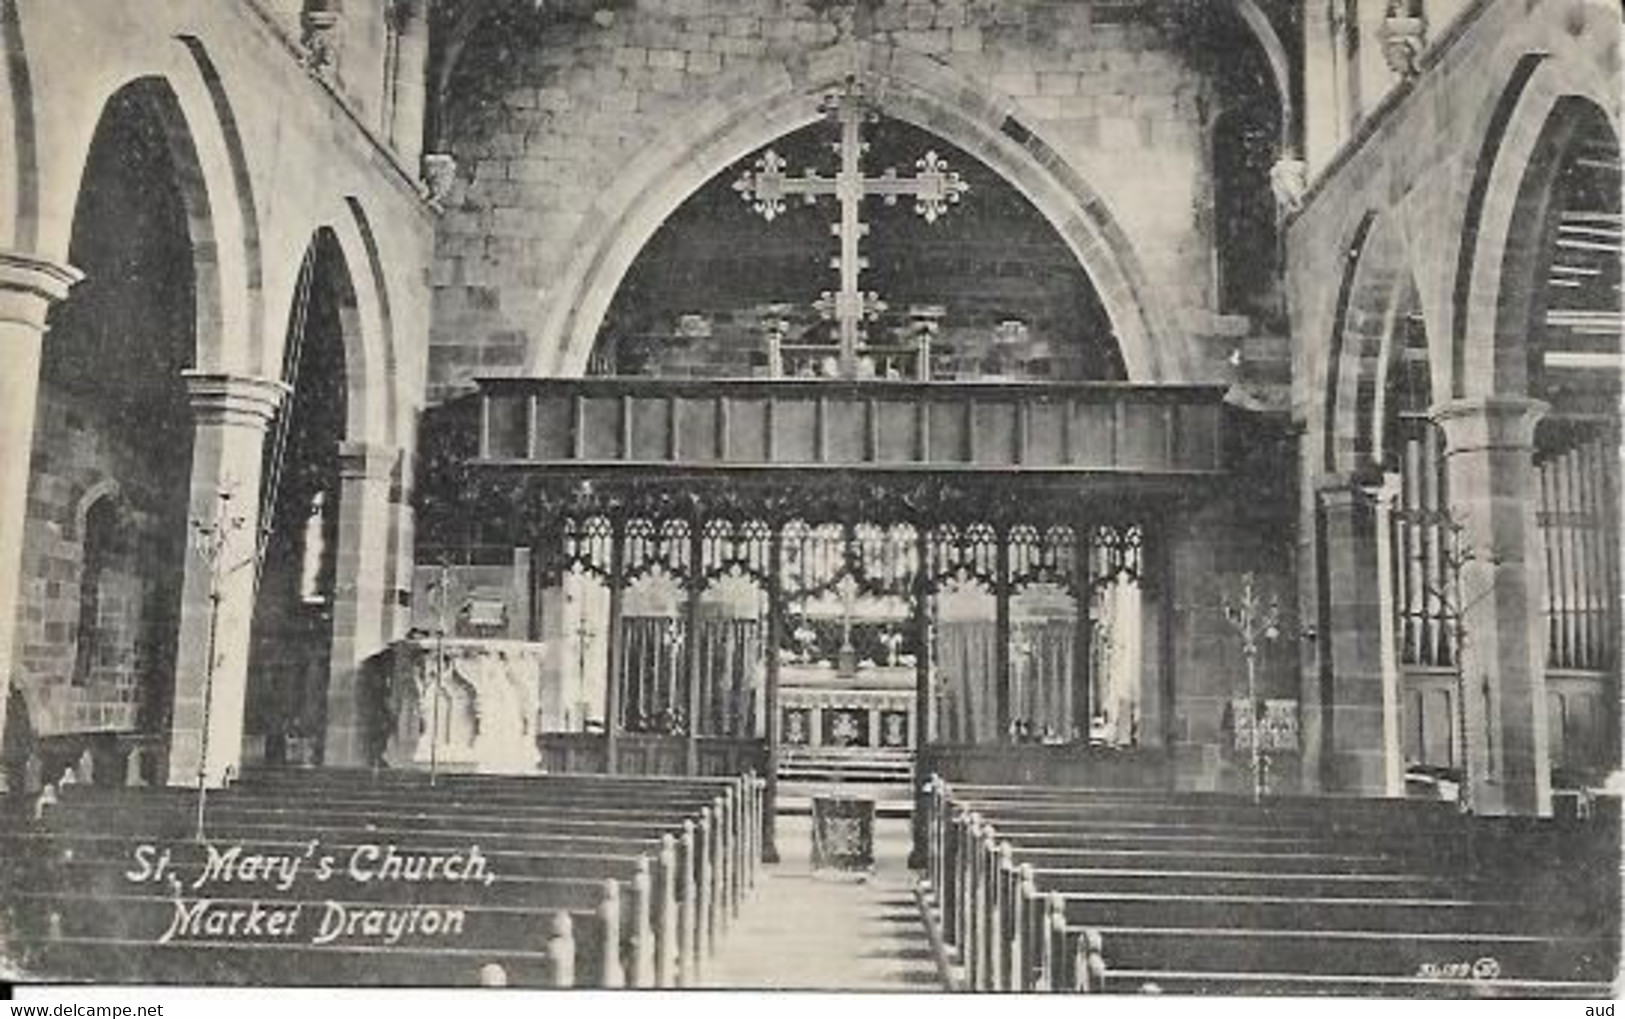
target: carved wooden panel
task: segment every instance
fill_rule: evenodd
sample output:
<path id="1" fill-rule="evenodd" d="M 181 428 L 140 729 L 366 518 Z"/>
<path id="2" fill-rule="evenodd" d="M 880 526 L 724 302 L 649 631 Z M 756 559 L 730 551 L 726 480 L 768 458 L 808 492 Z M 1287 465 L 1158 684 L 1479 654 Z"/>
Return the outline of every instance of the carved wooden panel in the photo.
<path id="1" fill-rule="evenodd" d="M 826 466 L 845 468 L 929 467 L 938 470 L 1030 469 L 1055 472 L 1216 473 L 1223 470 L 1225 414 L 1221 391 L 1214 387 L 1036 386 L 882 382 L 863 384 L 739 381 L 692 382 L 594 378 L 574 380 L 489 380 L 480 396 L 482 457 L 492 460 L 591 465 L 664 463 L 684 467 Z"/>

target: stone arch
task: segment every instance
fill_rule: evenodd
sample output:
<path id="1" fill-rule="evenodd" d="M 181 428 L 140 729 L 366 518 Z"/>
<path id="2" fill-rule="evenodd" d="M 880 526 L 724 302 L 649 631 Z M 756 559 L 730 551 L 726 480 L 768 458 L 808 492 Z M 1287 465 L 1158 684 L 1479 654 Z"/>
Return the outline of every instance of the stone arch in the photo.
<path id="1" fill-rule="evenodd" d="M 223 300 L 234 306 L 236 297 L 241 297 L 242 363 L 248 366 L 264 363 L 264 287 L 260 227 L 252 178 L 239 125 L 220 74 L 200 39 L 192 36 L 178 37 L 198 75 L 195 88 L 201 90 L 196 106 L 206 98 L 211 122 L 219 127 L 218 133 L 211 131 L 199 136 L 197 144 L 212 151 L 200 161 L 204 166 L 218 166 L 221 178 L 229 172 L 230 190 L 209 189 L 233 201 L 217 203 L 221 210 L 215 215 Z M 229 308 L 222 308 L 222 328 L 230 328 L 235 317 Z M 225 357 L 229 337 L 221 344 L 222 368 L 231 363 Z"/>
<path id="2" fill-rule="evenodd" d="M 1280 134 L 1283 151 L 1295 148 L 1298 136 L 1297 115 L 1294 103 L 1291 76 L 1291 61 L 1285 46 L 1268 17 L 1258 5 L 1257 0 L 1230 0 L 1237 17 L 1254 38 L 1268 66 L 1277 94 L 1280 106 Z"/>
<path id="3" fill-rule="evenodd" d="M 39 166 L 32 80 L 23 32 L 16 5 L 8 4 L 0 8 L 0 60 L 3 64 L 3 75 L 0 79 L 0 138 L 6 139 L 11 151 L 10 157 L 0 160 L 0 243 L 18 251 L 34 251 L 38 244 Z"/>
<path id="4" fill-rule="evenodd" d="M 267 759 L 298 753 L 321 732 L 337 608 L 343 597 L 341 534 L 346 508 L 343 504 L 342 449 L 366 424 L 373 401 L 365 386 L 367 354 L 352 260 L 334 226 L 320 225 L 310 232 L 287 305 L 281 368 L 277 375 L 291 390 L 268 432 L 261 506 L 263 554 L 257 576 L 251 638 L 246 728 L 251 736 L 264 737 Z"/>
<path id="5" fill-rule="evenodd" d="M 35 249 L 51 258 L 66 255 L 75 225 L 74 209 L 84 186 L 92 142 L 110 107 L 122 97 L 136 96 L 161 127 L 186 216 L 196 286 L 195 367 L 200 370 L 256 373 L 258 367 L 260 267 L 257 228 L 247 169 L 225 94 L 184 69 L 167 68 L 124 79 L 100 94 L 99 104 L 71 140 L 71 155 L 57 163 L 49 178 L 57 183 L 41 186 L 34 215 Z M 202 70 L 204 55 L 200 45 L 193 49 L 190 66 Z M 70 110 L 41 111 L 41 115 L 72 117 Z"/>
<path id="6" fill-rule="evenodd" d="M 133 79 L 110 93 L 102 107 L 91 142 L 104 125 L 108 112 L 124 98 L 130 98 L 160 126 L 185 220 L 185 227 L 191 249 L 195 322 L 193 366 L 204 371 L 219 361 L 227 342 L 220 258 L 211 199 L 188 119 L 168 78 L 154 75 Z M 91 145 L 87 144 L 79 161 L 79 171 L 73 194 L 77 197 L 87 185 Z M 69 219 L 72 229 L 78 229 L 77 214 Z"/>
<path id="7" fill-rule="evenodd" d="M 33 63 L 40 86 L 32 91 L 38 197 L 31 210 L 35 253 L 46 258 L 64 260 L 71 243 L 76 205 L 83 186 L 92 140 L 115 96 L 139 94 L 162 126 L 187 212 L 198 281 L 196 368 L 205 372 L 259 373 L 259 361 L 253 356 L 263 323 L 255 314 L 260 261 L 247 157 L 237 133 L 232 105 L 201 41 L 180 36 L 167 48 L 137 50 L 131 58 L 76 74 L 71 88 L 56 83 L 52 76 L 64 73 L 59 53 L 45 60 L 36 41 Z"/>
<path id="8" fill-rule="evenodd" d="M 1554 229 L 1552 207 L 1556 194 L 1557 177 L 1578 135 L 1590 125 L 1602 124 L 1612 144 L 1615 160 L 1619 159 L 1619 126 L 1587 98 L 1567 95 L 1552 103 L 1523 171 L 1517 195 L 1510 212 L 1505 245 L 1498 260 L 1493 330 L 1493 347 L 1495 391 L 1533 395 L 1528 375 L 1530 338 L 1543 333 L 1549 288 L 1543 278 Z"/>
<path id="9" fill-rule="evenodd" d="M 817 119 L 820 96 L 850 75 L 858 75 L 889 114 L 937 134 L 976 156 L 1025 196 L 1055 228 L 1092 281 L 1111 321 L 1132 381 L 1178 381 L 1190 378 L 1196 354 L 1166 321 L 1153 285 L 1103 198 L 1020 116 L 1017 104 L 927 58 L 897 48 L 848 45 L 831 48 L 806 59 L 722 76 L 689 119 L 677 124 L 646 151 L 671 154 L 629 170 L 609 186 L 586 214 L 569 248 L 578 253 L 565 270 L 546 321 L 531 341 L 528 369 L 537 375 L 579 375 L 585 370 L 600 325 L 621 279 L 660 224 L 694 191 L 748 153 Z"/>
<path id="10" fill-rule="evenodd" d="M 397 383 L 400 376 L 390 289 L 381 247 L 369 217 L 359 198 L 349 195 L 345 200 L 346 215 L 336 227 L 341 247 L 351 253 L 350 265 L 362 267 L 364 285 L 357 286 L 357 303 L 364 359 L 360 384 L 377 396 L 375 412 L 368 417 L 361 435 L 366 440 L 395 446 L 406 427 L 401 418 L 402 408 Z"/>
<path id="11" fill-rule="evenodd" d="M 328 271 L 336 273 L 341 292 L 340 329 L 345 370 L 345 440 L 383 444 L 397 442 L 399 430 L 392 317 L 380 249 L 360 200 L 347 196 L 310 222 L 308 230 L 288 233 L 301 239 L 294 271 L 280 274 L 283 282 L 270 295 L 274 321 L 279 324 L 280 339 L 267 347 L 266 375 L 279 378 L 288 356 L 289 329 L 301 298 L 301 266 L 305 257 L 325 258 Z"/>
<path id="12" fill-rule="evenodd" d="M 1485 115 L 1477 168 L 1467 196 L 1452 303 L 1451 392 L 1455 397 L 1523 392 L 1526 384 L 1521 330 L 1528 326 L 1528 294 L 1514 294 L 1532 278 L 1538 204 L 1543 208 L 1556 166 L 1553 147 L 1572 131 L 1578 111 L 1588 107 L 1601 113 L 1617 138 L 1621 137 L 1621 100 L 1603 86 L 1607 79 L 1579 61 L 1559 59 L 1544 53 L 1525 53 Z M 1508 269 L 1525 274 L 1509 277 Z"/>
<path id="13" fill-rule="evenodd" d="M 1369 414 L 1359 422 L 1361 433 L 1359 449 L 1375 458 L 1384 459 L 1390 438 L 1389 431 L 1394 393 L 1392 388 L 1397 363 L 1405 354 L 1409 318 L 1414 314 L 1421 316 L 1423 311 L 1420 288 L 1413 274 L 1406 272 L 1395 280 L 1385 311 L 1379 355 L 1368 366 L 1372 374 L 1368 380 L 1363 379 L 1361 384 L 1374 386 L 1374 398 Z M 1424 317 L 1424 340 L 1429 343 L 1427 365 L 1428 384 L 1425 391 L 1431 404 L 1433 385 L 1432 375 L 1436 359 L 1431 356 L 1431 336 L 1426 334 Z"/>
<path id="14" fill-rule="evenodd" d="M 116 479 L 104 478 L 88 486 L 78 499 L 73 517 L 75 526 L 74 538 L 80 538 L 85 532 L 85 524 L 90 513 L 97 503 L 109 498 L 116 500 L 122 496 L 122 489 Z"/>
<path id="15" fill-rule="evenodd" d="M 1339 248 L 1343 254 L 1342 271 L 1333 309 L 1325 360 L 1313 374 L 1313 380 L 1319 383 L 1323 401 L 1320 412 L 1323 447 L 1321 451 L 1321 469 L 1326 472 L 1335 471 L 1343 458 L 1339 454 L 1343 443 L 1338 429 L 1345 344 L 1345 329 L 1365 246 L 1378 218 L 1377 212 L 1367 211 L 1355 222 L 1346 235 L 1348 240 Z"/>
<path id="16" fill-rule="evenodd" d="M 1329 409 L 1328 426 L 1334 457 L 1327 467 L 1349 473 L 1368 472 L 1381 455 L 1381 427 L 1385 385 L 1396 323 L 1407 294 L 1414 298 L 1417 286 L 1401 231 L 1392 214 L 1380 214 L 1370 221 L 1347 280 L 1347 290 L 1336 325 L 1336 358 L 1329 367 Z"/>

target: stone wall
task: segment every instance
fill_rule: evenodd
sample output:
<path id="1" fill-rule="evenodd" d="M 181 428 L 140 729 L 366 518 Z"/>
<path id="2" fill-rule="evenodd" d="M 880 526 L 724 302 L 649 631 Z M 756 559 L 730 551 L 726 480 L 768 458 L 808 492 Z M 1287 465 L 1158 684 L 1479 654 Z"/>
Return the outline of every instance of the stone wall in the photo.
<path id="1" fill-rule="evenodd" d="M 1203 339 L 1225 331 L 1214 313 L 1204 108 L 1212 101 L 1208 80 L 1138 7 L 983 0 L 916 0 L 877 7 L 872 30 L 853 29 L 849 6 L 829 11 L 794 0 L 657 0 L 595 17 L 540 22 L 509 19 L 474 40 L 463 63 L 479 73 L 480 84 L 458 80 L 448 112 L 449 146 L 459 161 L 462 181 L 439 232 L 433 275 L 435 299 L 430 353 L 431 397 L 440 398 L 481 374 L 509 374 L 551 360 L 543 323 L 570 299 L 558 284 L 568 262 L 602 227 L 587 210 L 636 162 L 670 156 L 659 148 L 681 143 L 684 123 L 699 124 L 725 106 L 748 112 L 763 87 L 846 45 L 856 31 L 876 65 L 890 53 L 918 57 L 1042 133 L 1062 161 L 1098 192 L 1100 207 L 1122 230 L 1171 329 Z M 1230 345 L 1215 338 L 1191 372 L 1201 378 L 1223 376 Z M 785 121 L 780 134 L 805 121 Z"/>
<path id="2" fill-rule="evenodd" d="M 128 731 L 136 728 L 142 704 L 173 664 L 172 633 L 179 585 L 176 491 L 185 481 L 164 470 L 164 460 L 119 431 L 98 426 L 96 406 L 62 391 L 48 389 L 41 395 L 22 575 L 23 612 L 17 622 L 19 653 L 15 676 L 31 708 L 32 721 L 41 736 L 74 731 Z M 81 633 L 80 596 L 85 544 L 84 515 L 99 496 L 111 499 L 120 524 L 117 542 L 103 574 L 96 645 L 87 674 L 75 674 Z"/>
<path id="3" fill-rule="evenodd" d="M 0 17 L 0 136 L 17 142 L 0 153 L 0 254 L 70 265 L 87 154 L 111 96 L 134 91 L 160 127 L 153 133 L 171 151 L 186 210 L 185 246 L 198 282 L 196 308 L 171 306 L 193 329 L 160 331 L 186 353 L 164 370 L 193 367 L 222 380 L 223 389 L 252 404 L 262 380 L 279 378 L 302 258 L 318 230 L 333 231 L 357 296 L 346 329 L 345 370 L 352 389 L 344 438 L 366 461 L 345 491 L 334 649 L 335 689 L 366 658 L 405 630 L 412 540 L 409 464 L 423 388 L 428 300 L 425 272 L 434 224 L 411 158 L 403 159 L 383 141 L 383 0 L 347 2 L 349 56 L 337 81 L 320 81 L 301 61 L 297 3 L 189 1 L 131 5 L 120 0 L 22 0 Z M 49 622 L 53 640 L 72 628 L 66 605 L 77 593 L 78 552 L 50 531 L 75 486 L 41 465 L 39 479 L 55 502 L 34 504 L 24 526 L 22 485 L 6 485 L 18 525 L 0 528 L 0 591 L 18 584 L 17 615 L 40 648 Z M 201 663 L 209 616 L 206 579 L 190 565 L 169 637 L 183 662 L 158 678 L 176 684 L 173 775 L 196 775 L 184 754 L 197 754 Z M 185 518 L 210 509 L 222 484 L 259 477 L 260 438 L 222 444 L 206 426 L 190 475 L 166 479 L 165 493 L 181 503 L 163 535 L 171 550 L 185 547 Z M 241 695 L 251 605 L 228 604 L 215 708 Z M 128 727 L 129 711 L 103 711 L 101 693 L 82 713 L 69 702 L 34 720 L 39 726 Z M 0 668 L 9 680 L 62 669 L 61 647 L 35 654 L 0 641 Z M 29 460 L 29 428 L 9 418 L 0 433 L 0 461 Z M 216 771 L 233 762 L 232 713 L 217 710 Z M 8 382 L 7 401 L 33 417 L 33 389 L 22 372 Z M 143 473 L 116 448 L 90 450 L 113 476 Z M 126 428 L 118 446 L 159 445 L 169 439 Z M 111 337 L 147 357 L 152 336 Z M 46 404 L 39 449 L 49 455 L 54 438 Z M 70 291 L 51 319 L 68 312 L 87 290 Z M 181 552 L 147 553 L 142 562 L 173 561 Z M 125 323 L 107 313 L 99 316 L 111 335 Z M 107 267 L 80 266 L 105 280 Z M 58 584 L 50 596 L 27 587 Z M 125 379 L 113 364 L 110 386 Z M 42 340 L 49 365 L 53 336 Z"/>
<path id="4" fill-rule="evenodd" d="M 1249 578 L 1262 615 L 1273 611 L 1277 624 L 1273 634 L 1258 639 L 1253 688 L 1258 698 L 1298 701 L 1300 727 L 1310 713 L 1300 694 L 1297 676 L 1301 628 L 1293 606 L 1294 581 L 1287 551 L 1277 539 L 1282 520 L 1260 515 L 1257 501 L 1241 494 L 1239 489 L 1178 516 L 1167 536 L 1174 597 L 1172 633 L 1173 712 L 1166 729 L 1178 788 L 1246 792 L 1252 787 L 1251 756 L 1235 748 L 1234 701 L 1247 698 L 1247 665 L 1242 636 L 1226 617 L 1227 606 L 1239 609 Z M 1267 773 L 1271 791 L 1300 789 L 1300 753 L 1283 753 L 1273 760 Z"/>

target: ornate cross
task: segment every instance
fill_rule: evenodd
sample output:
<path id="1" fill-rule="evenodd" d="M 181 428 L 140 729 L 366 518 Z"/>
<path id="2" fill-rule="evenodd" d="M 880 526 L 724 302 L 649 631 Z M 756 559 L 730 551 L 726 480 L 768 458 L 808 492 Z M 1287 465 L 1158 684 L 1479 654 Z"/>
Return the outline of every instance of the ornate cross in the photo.
<path id="1" fill-rule="evenodd" d="M 968 190 L 968 186 L 934 150 L 916 161 L 917 174 L 906 177 L 889 168 L 876 176 L 864 176 L 861 157 L 868 146 L 863 139 L 863 126 L 879 118 L 860 81 L 850 77 L 841 91 L 826 97 L 819 110 L 838 125 L 841 139 L 832 146 L 842 161 L 834 178 L 809 170 L 796 177 L 786 173 L 786 160 L 770 148 L 732 186 L 769 223 L 785 211 L 787 199 L 798 197 L 811 206 L 822 196 L 834 196 L 840 208 L 840 220 L 831 229 L 840 242 L 840 253 L 830 265 L 840 273 L 839 291 L 823 292 L 816 306 L 824 319 L 836 322 L 838 330 L 840 376 L 855 377 L 863 323 L 876 317 L 887 308 L 877 294 L 860 289 L 860 275 L 868 263 L 860 253 L 860 244 L 869 227 L 860 217 L 862 199 L 879 196 L 887 205 L 895 205 L 899 197 L 913 197 L 915 212 L 932 224 Z"/>

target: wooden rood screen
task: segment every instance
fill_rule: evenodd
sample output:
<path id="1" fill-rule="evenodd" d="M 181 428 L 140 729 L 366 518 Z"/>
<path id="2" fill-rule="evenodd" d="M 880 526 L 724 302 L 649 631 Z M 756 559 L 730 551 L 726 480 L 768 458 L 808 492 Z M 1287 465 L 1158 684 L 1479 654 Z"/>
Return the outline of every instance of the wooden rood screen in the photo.
<path id="1" fill-rule="evenodd" d="M 1183 499 L 1209 500 L 1227 479 L 1237 415 L 1214 387 L 589 378 L 573 380 L 488 380 L 477 394 L 438 409 L 424 427 L 419 539 L 455 559 L 469 548 L 493 549 L 549 625 L 520 639 L 559 641 L 562 681 L 553 723 L 541 725 L 544 765 L 551 770 L 721 774 L 759 768 L 773 782 L 781 739 L 800 746 L 867 746 L 945 765 L 945 756 L 972 761 L 974 748 L 1023 749 L 1025 761 L 1059 747 L 1161 747 L 1167 722 L 1169 593 L 1165 590 L 1166 522 Z M 808 694 L 821 669 L 836 682 L 885 672 L 874 697 L 856 709 Z M 787 669 L 801 703 L 782 705 L 779 686 Z"/>
<path id="2" fill-rule="evenodd" d="M 479 460 L 492 464 L 598 468 L 762 469 L 819 466 L 865 470 L 1000 471 L 1012 470 L 1140 476 L 1201 476 L 1222 472 L 1227 419 L 1221 387 L 1062 383 L 1057 384 L 865 382 L 782 380 L 700 381 L 627 378 L 590 378 L 569 380 L 488 379 L 478 397 L 452 410 L 474 418 Z"/>

